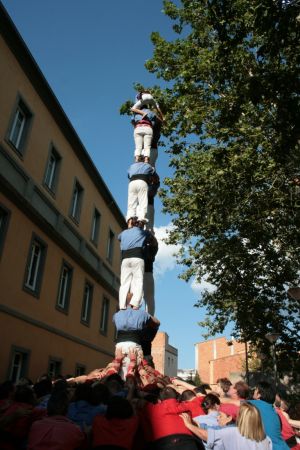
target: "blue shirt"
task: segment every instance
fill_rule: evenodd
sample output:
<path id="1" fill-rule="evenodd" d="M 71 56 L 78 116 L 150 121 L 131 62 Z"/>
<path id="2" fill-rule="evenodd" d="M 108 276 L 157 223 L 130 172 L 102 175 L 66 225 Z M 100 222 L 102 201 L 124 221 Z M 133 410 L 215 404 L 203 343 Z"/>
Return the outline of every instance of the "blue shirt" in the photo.
<path id="1" fill-rule="evenodd" d="M 281 428 L 280 421 L 279 417 L 274 408 L 273 405 L 262 400 L 246 400 L 255 406 L 260 412 L 264 428 L 267 436 L 271 439 L 273 446 L 273 450 L 288 450 L 289 448 L 283 439 L 281 435 Z"/>
<path id="2" fill-rule="evenodd" d="M 121 310 L 114 314 L 113 321 L 116 327 L 117 331 L 128 331 L 141 330 L 146 327 L 147 323 L 151 317 L 146 311 L 141 309 L 135 310 L 130 307 L 125 310 Z"/>
<path id="3" fill-rule="evenodd" d="M 135 175 L 151 175 L 154 173 L 154 169 L 150 164 L 143 162 L 136 162 L 131 165 L 128 170 L 128 177 L 130 178 Z"/>
<path id="4" fill-rule="evenodd" d="M 139 114 L 135 114 L 133 120 L 134 124 L 137 124 L 141 119 L 148 121 L 151 126 L 154 127 L 155 125 L 156 119 L 156 115 L 150 110 L 146 108 L 141 109 L 147 114 L 144 116 L 143 116 Z"/>
<path id="5" fill-rule="evenodd" d="M 150 237 L 150 233 L 149 232 L 138 227 L 134 227 L 124 230 L 123 232 L 119 234 L 118 239 L 120 242 L 120 246 L 122 251 L 123 251 L 139 247 L 141 248 L 145 247 L 146 239 Z"/>

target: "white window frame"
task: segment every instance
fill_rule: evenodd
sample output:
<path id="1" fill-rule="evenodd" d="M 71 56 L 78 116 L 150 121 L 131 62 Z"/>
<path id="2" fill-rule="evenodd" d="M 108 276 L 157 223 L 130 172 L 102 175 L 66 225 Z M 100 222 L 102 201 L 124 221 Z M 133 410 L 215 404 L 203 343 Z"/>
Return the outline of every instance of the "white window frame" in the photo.
<path id="1" fill-rule="evenodd" d="M 71 277 L 71 269 L 65 264 L 63 264 L 63 265 L 60 277 L 58 295 L 57 303 L 58 307 L 62 309 L 66 309 L 68 297 L 68 292 L 70 287 Z"/>
<path id="2" fill-rule="evenodd" d="M 93 288 L 91 284 L 87 283 L 85 283 L 84 290 L 83 302 L 82 307 L 82 313 L 81 320 L 84 322 L 88 323 L 90 314 L 91 301 L 92 301 Z"/>
<path id="3" fill-rule="evenodd" d="M 13 144 L 15 148 L 19 150 L 20 144 L 25 128 L 26 121 L 28 120 L 28 117 L 24 111 L 19 105 L 16 110 L 11 130 L 9 136 L 9 141 Z M 19 117 L 21 114 L 22 118 L 22 119 L 18 133 L 15 138 L 15 133 L 18 122 Z"/>
<path id="4" fill-rule="evenodd" d="M 42 246 L 38 241 L 34 240 L 33 240 L 31 248 L 30 259 L 27 272 L 27 275 L 25 283 L 25 287 L 33 291 L 36 291 L 37 287 L 38 277 L 41 264 L 42 254 L 43 250 Z M 39 249 L 38 250 L 37 256 L 35 253 L 35 249 Z M 33 270 L 34 272 L 32 276 L 32 274 Z"/>

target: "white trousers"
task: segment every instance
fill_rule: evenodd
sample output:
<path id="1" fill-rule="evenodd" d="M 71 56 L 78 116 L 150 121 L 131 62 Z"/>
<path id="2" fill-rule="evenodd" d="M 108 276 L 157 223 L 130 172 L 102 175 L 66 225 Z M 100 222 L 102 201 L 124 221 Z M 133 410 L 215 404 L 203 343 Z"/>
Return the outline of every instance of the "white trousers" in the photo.
<path id="1" fill-rule="evenodd" d="M 148 204 L 147 211 L 147 217 L 148 221 L 146 224 L 146 229 L 152 232 L 154 229 L 154 212 L 155 214 L 154 204 Z"/>
<path id="2" fill-rule="evenodd" d="M 152 140 L 153 132 L 152 128 L 149 126 L 137 126 L 134 130 L 135 151 L 133 155 L 138 156 L 142 155 L 142 151 L 145 157 L 150 157 L 151 144 Z"/>
<path id="3" fill-rule="evenodd" d="M 144 260 L 141 258 L 126 258 L 122 260 L 121 269 L 121 274 L 119 296 L 119 309 L 126 309 L 126 299 L 128 292 L 132 292 L 133 295 L 130 304 L 139 307 L 142 301 L 143 291 L 144 265 Z"/>
<path id="4" fill-rule="evenodd" d="M 143 180 L 134 180 L 129 182 L 128 191 L 128 201 L 127 216 L 127 220 L 132 217 L 138 217 L 138 220 L 143 220 L 146 218 L 148 205 L 148 187 L 147 183 Z"/>
<path id="5" fill-rule="evenodd" d="M 144 275 L 144 301 L 146 306 L 146 310 L 150 315 L 154 316 L 155 312 L 155 289 L 153 273 L 151 272 L 145 272 Z"/>

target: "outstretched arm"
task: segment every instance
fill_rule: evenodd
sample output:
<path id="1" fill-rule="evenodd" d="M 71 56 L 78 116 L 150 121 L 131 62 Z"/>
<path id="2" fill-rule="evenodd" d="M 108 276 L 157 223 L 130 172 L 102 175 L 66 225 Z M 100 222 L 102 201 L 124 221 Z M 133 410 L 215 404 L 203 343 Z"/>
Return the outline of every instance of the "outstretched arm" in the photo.
<path id="1" fill-rule="evenodd" d="M 184 413 L 180 414 L 180 416 L 183 420 L 186 427 L 194 434 L 201 439 L 207 441 L 208 435 L 208 434 L 207 430 L 202 429 L 197 426 L 192 420 L 189 414 L 187 413 Z"/>

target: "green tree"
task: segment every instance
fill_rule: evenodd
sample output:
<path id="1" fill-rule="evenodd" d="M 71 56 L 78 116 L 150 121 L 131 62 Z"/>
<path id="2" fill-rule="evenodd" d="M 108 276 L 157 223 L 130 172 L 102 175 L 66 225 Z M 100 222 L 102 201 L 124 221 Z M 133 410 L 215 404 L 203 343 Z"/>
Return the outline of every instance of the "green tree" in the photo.
<path id="1" fill-rule="evenodd" d="M 166 113 L 164 128 L 173 176 L 164 180 L 166 187 L 162 193 L 164 210 L 173 216 L 173 228 L 169 234 L 168 243 L 182 244 L 177 260 L 186 267 L 181 276 L 184 280 L 196 279 L 199 283 L 204 278 L 216 287 L 213 292 L 206 291 L 197 301 L 195 306 L 207 308 L 206 318 L 200 325 L 206 327 L 209 336 L 222 332 L 229 321 L 235 322 L 234 336 L 258 344 L 263 342 L 265 333 L 272 330 L 280 333 L 282 351 L 292 355 L 299 347 L 299 303 L 286 295 L 286 288 L 299 285 L 300 253 L 300 194 L 296 176 L 300 161 L 299 143 L 300 133 L 299 109 L 300 76 L 300 26 L 298 1 L 262 0 L 182 0 L 179 6 L 170 1 L 164 1 L 164 12 L 173 20 L 173 29 L 178 36 L 169 42 L 156 32 L 151 37 L 154 47 L 153 58 L 146 62 L 147 69 L 163 81 L 164 89 L 156 86 L 151 89 Z M 128 102 L 121 111 L 128 109 Z"/>

